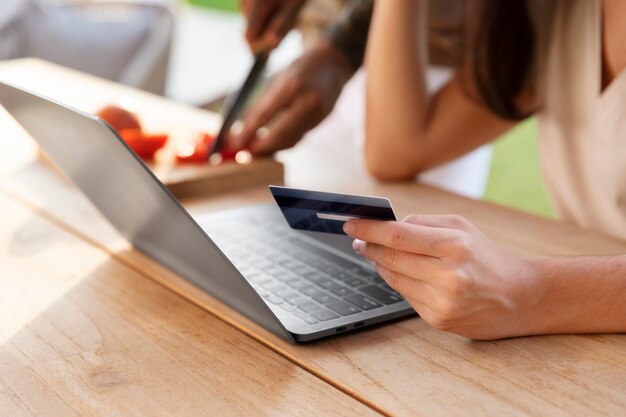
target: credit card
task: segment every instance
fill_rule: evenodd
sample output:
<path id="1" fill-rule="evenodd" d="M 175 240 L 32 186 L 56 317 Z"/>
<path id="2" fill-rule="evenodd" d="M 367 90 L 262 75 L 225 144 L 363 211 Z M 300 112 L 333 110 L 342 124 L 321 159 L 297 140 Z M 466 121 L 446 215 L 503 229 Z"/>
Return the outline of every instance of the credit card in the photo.
<path id="1" fill-rule="evenodd" d="M 293 229 L 339 234 L 343 234 L 343 224 L 350 219 L 370 219 L 391 221 L 396 220 L 390 201 L 386 198 L 314 191 L 275 186 L 270 186 L 269 189 L 288 223 Z"/>

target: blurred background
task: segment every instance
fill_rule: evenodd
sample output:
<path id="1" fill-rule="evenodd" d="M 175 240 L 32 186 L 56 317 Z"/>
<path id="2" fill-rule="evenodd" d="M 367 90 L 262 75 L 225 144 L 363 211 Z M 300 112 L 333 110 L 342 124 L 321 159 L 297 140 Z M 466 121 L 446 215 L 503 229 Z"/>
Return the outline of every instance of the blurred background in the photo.
<path id="1" fill-rule="evenodd" d="M 218 112 L 225 96 L 238 88 L 249 70 L 253 58 L 244 39 L 245 21 L 238 11 L 238 0 L 0 0 L 0 60 L 27 57 L 37 57 L 129 85 L 176 100 Z M 486 154 L 473 163 L 484 165 L 485 179 L 477 185 L 454 184 L 448 189 L 546 217 L 555 217 L 541 180 L 537 154 L 535 121 L 531 118 L 493 144 L 490 155 Z M 291 32 L 272 55 L 266 75 L 268 79 L 286 67 L 320 36 L 322 30 L 340 11 L 346 0 L 309 0 L 301 15 L 298 29 Z M 362 79 L 348 85 L 329 120 L 310 133 L 312 141 L 317 136 L 358 135 L 362 128 L 362 86 Z"/>

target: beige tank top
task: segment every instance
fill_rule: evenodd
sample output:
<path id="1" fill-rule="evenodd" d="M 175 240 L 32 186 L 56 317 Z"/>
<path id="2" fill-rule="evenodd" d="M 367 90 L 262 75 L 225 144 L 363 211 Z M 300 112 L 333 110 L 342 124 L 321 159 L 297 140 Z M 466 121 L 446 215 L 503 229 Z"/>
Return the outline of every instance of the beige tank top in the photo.
<path id="1" fill-rule="evenodd" d="M 564 220 L 571 221 L 585 228 L 597 230 L 626 240 L 626 71 L 622 71 L 603 92 L 602 89 L 601 44 L 602 32 L 601 0 L 554 0 L 559 2 L 556 11 L 556 18 L 548 48 L 543 84 L 545 99 L 545 106 L 538 116 L 538 121 L 541 163 L 545 181 L 556 208 Z"/>

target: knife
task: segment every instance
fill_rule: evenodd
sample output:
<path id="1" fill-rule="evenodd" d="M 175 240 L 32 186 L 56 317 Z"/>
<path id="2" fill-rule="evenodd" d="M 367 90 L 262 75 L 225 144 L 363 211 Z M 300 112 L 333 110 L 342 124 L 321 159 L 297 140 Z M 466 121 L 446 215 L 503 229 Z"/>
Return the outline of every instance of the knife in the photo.
<path id="1" fill-rule="evenodd" d="M 224 144 L 233 125 L 238 118 L 252 92 L 263 72 L 269 57 L 269 53 L 265 51 L 255 53 L 255 58 L 254 63 L 243 85 L 237 94 L 235 99 L 227 106 L 222 126 L 208 154 L 209 159 L 214 154 L 220 152 Z"/>

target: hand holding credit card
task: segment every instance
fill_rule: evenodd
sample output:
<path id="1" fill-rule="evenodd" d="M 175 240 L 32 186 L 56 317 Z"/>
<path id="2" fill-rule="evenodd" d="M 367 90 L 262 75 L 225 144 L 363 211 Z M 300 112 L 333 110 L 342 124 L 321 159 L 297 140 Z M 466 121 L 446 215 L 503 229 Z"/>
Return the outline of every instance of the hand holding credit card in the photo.
<path id="1" fill-rule="evenodd" d="M 392 221 L 397 220 L 390 202 L 387 198 L 312 191 L 270 185 L 269 189 L 291 228 L 301 230 L 338 234 L 344 234 L 343 225 L 347 220 L 359 218 Z"/>

